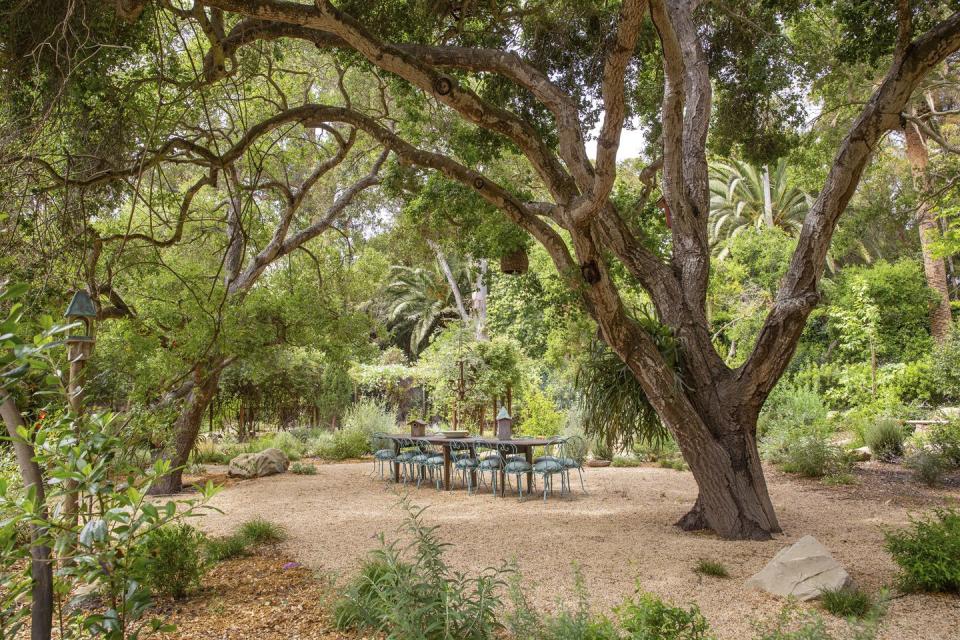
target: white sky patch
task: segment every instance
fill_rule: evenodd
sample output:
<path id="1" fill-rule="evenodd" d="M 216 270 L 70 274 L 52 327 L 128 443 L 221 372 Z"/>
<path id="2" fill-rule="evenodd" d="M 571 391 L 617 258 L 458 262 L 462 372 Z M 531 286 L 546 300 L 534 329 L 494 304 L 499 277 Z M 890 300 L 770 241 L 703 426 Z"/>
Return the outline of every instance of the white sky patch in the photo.
<path id="1" fill-rule="evenodd" d="M 620 145 L 617 152 L 617 161 L 620 162 L 632 158 L 640 156 L 646 142 L 644 132 L 640 129 L 634 129 L 632 130 L 624 128 L 621 133 Z M 596 160 L 596 138 L 599 136 L 602 120 L 589 135 L 591 139 L 587 140 L 585 145 L 588 157 L 592 160 Z"/>

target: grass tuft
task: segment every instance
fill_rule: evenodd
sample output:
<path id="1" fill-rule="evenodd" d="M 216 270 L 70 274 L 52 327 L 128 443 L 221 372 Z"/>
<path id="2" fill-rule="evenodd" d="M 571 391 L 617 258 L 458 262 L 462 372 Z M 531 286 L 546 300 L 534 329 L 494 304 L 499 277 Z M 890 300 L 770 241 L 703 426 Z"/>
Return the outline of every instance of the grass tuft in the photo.
<path id="1" fill-rule="evenodd" d="M 726 567 L 721 562 L 700 558 L 693 570 L 695 573 L 720 578 L 730 578 L 729 573 Z"/>
<path id="2" fill-rule="evenodd" d="M 239 529 L 237 535 L 244 539 L 250 545 L 267 544 L 281 542 L 287 538 L 287 531 L 280 525 L 261 518 L 255 518 L 242 524 Z"/>
<path id="3" fill-rule="evenodd" d="M 873 600 L 869 594 L 855 587 L 842 587 L 844 588 L 824 590 L 821 595 L 823 607 L 830 613 L 838 617 L 847 618 L 861 618 L 870 613 L 874 605 Z"/>
<path id="4" fill-rule="evenodd" d="M 248 542 L 238 534 L 228 536 L 208 539 L 206 546 L 206 556 L 210 562 L 216 563 L 245 556 L 248 555 Z"/>

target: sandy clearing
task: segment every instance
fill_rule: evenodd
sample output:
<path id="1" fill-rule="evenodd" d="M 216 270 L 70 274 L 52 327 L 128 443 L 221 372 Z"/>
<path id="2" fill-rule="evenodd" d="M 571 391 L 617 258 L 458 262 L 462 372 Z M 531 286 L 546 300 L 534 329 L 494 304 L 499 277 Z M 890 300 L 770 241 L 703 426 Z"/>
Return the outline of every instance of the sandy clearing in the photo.
<path id="1" fill-rule="evenodd" d="M 468 497 L 464 491 L 438 492 L 432 488 L 406 488 L 414 504 L 428 506 L 426 521 L 440 525 L 443 539 L 454 544 L 448 555 L 454 567 L 477 569 L 515 559 L 531 587 L 528 594 L 534 603 L 549 608 L 572 598 L 573 562 L 581 568 L 594 605 L 604 611 L 632 592 L 636 585 L 678 603 L 696 602 L 722 639 L 749 638 L 752 620 L 777 613 L 783 603 L 776 598 L 743 588 L 744 579 L 763 567 L 778 549 L 811 533 L 833 551 L 859 584 L 872 591 L 893 582 L 896 568 L 882 547 L 882 527 L 903 525 L 924 504 L 955 501 L 960 495 L 955 489 L 925 493 L 922 501 L 899 499 L 894 492 L 888 500 L 877 500 L 877 490 L 831 489 L 770 471 L 767 481 L 785 533 L 769 542 L 730 542 L 705 534 L 686 534 L 671 526 L 693 502 L 697 492 L 691 474 L 656 467 L 587 469 L 588 497 L 576 492 L 574 499 L 499 499 L 485 493 Z M 208 515 L 198 524 L 212 534 L 227 534 L 242 522 L 257 515 L 283 524 L 291 534 L 284 550 L 309 567 L 338 576 L 348 576 L 368 549 L 374 548 L 378 531 L 393 535 L 404 519 L 398 501 L 404 489 L 369 476 L 371 463 L 319 465 L 317 476 L 283 475 L 229 485 L 212 503 L 224 513 Z M 952 596 L 907 595 L 892 601 L 880 638 L 945 640 L 960 637 L 960 599 Z M 691 569 L 699 557 L 721 560 L 733 576 L 727 580 L 696 576 Z"/>

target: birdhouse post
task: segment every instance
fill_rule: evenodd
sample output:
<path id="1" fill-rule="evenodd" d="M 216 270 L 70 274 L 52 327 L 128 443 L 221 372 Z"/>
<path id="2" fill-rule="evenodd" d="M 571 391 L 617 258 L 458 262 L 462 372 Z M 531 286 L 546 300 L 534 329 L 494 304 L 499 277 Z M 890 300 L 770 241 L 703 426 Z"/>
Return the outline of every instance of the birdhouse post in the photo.
<path id="1" fill-rule="evenodd" d="M 83 384 L 83 372 L 86 361 L 91 357 L 95 341 L 93 334 L 93 323 L 97 315 L 95 306 L 89 294 L 84 290 L 78 290 L 74 295 L 64 315 L 70 322 L 81 322 L 82 329 L 70 331 L 66 340 L 68 351 L 69 372 L 68 389 L 68 400 L 72 411 L 79 416 L 82 408 Z"/>
<path id="2" fill-rule="evenodd" d="M 496 435 L 498 440 L 510 440 L 512 437 L 512 419 L 506 407 L 501 406 L 496 418 L 497 428 Z"/>

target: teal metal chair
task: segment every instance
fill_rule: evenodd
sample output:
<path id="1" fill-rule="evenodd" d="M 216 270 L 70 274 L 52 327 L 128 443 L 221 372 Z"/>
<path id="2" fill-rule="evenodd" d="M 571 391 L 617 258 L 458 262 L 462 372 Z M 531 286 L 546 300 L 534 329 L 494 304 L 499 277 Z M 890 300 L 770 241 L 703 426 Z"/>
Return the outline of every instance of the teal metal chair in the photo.
<path id="1" fill-rule="evenodd" d="M 588 445 L 586 441 L 583 437 L 574 435 L 562 439 L 562 444 L 560 460 L 565 469 L 566 481 L 567 487 L 572 493 L 571 473 L 574 469 L 578 471 L 581 487 L 584 494 L 588 494 L 585 487 L 583 466 L 588 450 Z"/>
<path id="2" fill-rule="evenodd" d="M 499 479 L 500 473 L 505 463 L 504 458 L 495 446 L 478 447 L 477 453 L 478 465 L 477 464 L 478 489 L 485 484 L 485 475 L 490 474 L 490 483 L 492 490 L 492 495 L 496 496 L 498 492 Z"/>
<path id="3" fill-rule="evenodd" d="M 414 457 L 420 453 L 419 445 L 412 439 L 404 438 L 399 440 L 400 453 L 396 455 L 395 462 L 400 468 L 404 485 L 414 478 L 414 466 L 412 461 Z"/>
<path id="4" fill-rule="evenodd" d="M 442 490 L 441 486 L 443 474 L 444 458 L 442 447 L 436 446 L 431 446 L 428 450 L 429 455 L 423 463 L 424 471 L 429 475 L 431 482 L 434 483 L 437 490 Z"/>
<path id="5" fill-rule="evenodd" d="M 561 481 L 560 494 L 563 495 L 566 484 L 566 478 L 567 470 L 562 461 L 563 456 L 562 453 L 563 442 L 555 442 L 547 447 L 544 455 L 537 458 L 532 467 L 534 475 L 542 478 L 543 490 L 543 500 L 546 501 L 548 494 L 552 493 L 553 489 L 553 482 L 555 477 L 559 476 Z"/>
<path id="6" fill-rule="evenodd" d="M 524 455 L 520 453 L 516 445 L 510 444 L 503 444 L 500 449 L 505 460 L 504 469 L 505 479 L 508 483 L 512 475 L 517 481 L 517 487 L 520 500 L 523 500 L 523 480 L 526 475 L 533 471 L 533 465 L 526 460 Z"/>
<path id="7" fill-rule="evenodd" d="M 453 441 L 450 445 L 450 449 L 453 467 L 457 475 L 461 477 L 463 483 L 467 488 L 468 495 L 472 495 L 473 487 L 473 475 L 478 470 L 479 462 L 475 454 L 475 447 L 470 443 Z"/>
<path id="8" fill-rule="evenodd" d="M 395 453 L 392 440 L 383 433 L 376 433 L 371 437 L 370 448 L 374 452 L 373 457 L 374 470 L 371 475 L 376 474 L 378 470 L 381 478 L 384 479 L 384 467 L 389 465 L 391 469 L 395 463 L 397 454 Z"/>

